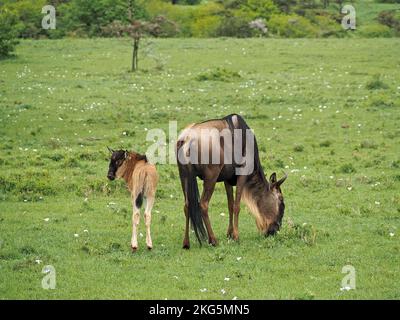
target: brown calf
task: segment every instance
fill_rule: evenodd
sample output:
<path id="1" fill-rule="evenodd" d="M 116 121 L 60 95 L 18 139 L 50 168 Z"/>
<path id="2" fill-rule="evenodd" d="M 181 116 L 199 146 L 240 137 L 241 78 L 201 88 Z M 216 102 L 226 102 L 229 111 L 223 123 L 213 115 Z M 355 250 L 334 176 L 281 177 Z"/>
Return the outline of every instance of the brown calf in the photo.
<path id="1" fill-rule="evenodd" d="M 140 209 L 144 198 L 146 200 L 146 204 L 144 216 L 146 229 L 146 243 L 149 250 L 153 248 L 150 230 L 151 220 L 151 213 L 155 198 L 156 189 L 158 181 L 158 175 L 155 166 L 149 163 L 145 155 L 141 155 L 132 151 L 130 152 L 126 150 L 116 150 L 109 149 L 112 155 L 110 161 L 108 175 L 107 174 L 108 179 L 113 180 L 116 178 L 122 178 L 124 179 L 131 194 L 133 210 L 132 221 L 132 231 L 131 248 L 134 253 L 138 247 L 137 235 L 140 218 Z"/>

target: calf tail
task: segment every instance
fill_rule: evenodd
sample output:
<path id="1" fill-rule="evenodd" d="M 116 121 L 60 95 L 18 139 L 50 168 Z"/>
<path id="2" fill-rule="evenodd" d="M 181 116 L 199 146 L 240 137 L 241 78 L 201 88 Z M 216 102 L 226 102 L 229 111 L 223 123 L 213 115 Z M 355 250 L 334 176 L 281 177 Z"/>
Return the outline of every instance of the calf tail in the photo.
<path id="1" fill-rule="evenodd" d="M 140 209 L 143 203 L 143 191 L 141 191 L 138 195 L 135 200 L 135 204 L 138 209 Z"/>

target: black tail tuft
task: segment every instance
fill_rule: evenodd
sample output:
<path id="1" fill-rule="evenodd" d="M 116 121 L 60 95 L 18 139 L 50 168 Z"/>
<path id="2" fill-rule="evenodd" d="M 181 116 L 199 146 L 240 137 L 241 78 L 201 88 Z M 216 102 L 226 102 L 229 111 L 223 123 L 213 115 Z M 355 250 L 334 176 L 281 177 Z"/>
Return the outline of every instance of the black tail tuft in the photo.
<path id="1" fill-rule="evenodd" d="M 143 192 L 139 193 L 139 194 L 136 199 L 135 202 L 136 207 L 140 209 L 143 203 Z"/>
<path id="2" fill-rule="evenodd" d="M 184 166 L 184 168 L 181 168 L 183 173 L 182 178 L 188 183 L 185 183 L 185 196 L 187 197 L 189 216 L 192 228 L 193 229 L 198 240 L 201 246 L 203 241 L 207 239 L 207 234 L 202 217 L 199 199 L 199 193 L 196 176 L 193 171 L 193 168 L 189 166 Z"/>

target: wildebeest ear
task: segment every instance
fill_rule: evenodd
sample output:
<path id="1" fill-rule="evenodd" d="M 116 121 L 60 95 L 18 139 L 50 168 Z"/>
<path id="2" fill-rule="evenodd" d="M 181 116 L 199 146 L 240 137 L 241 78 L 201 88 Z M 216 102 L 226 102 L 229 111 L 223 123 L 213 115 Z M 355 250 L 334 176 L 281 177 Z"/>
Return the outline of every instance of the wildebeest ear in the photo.
<path id="1" fill-rule="evenodd" d="M 107 148 L 111 154 L 112 152 L 113 154 L 114 150 L 107 146 Z"/>
<path id="2" fill-rule="evenodd" d="M 270 183 L 272 184 L 276 182 L 277 180 L 275 171 L 270 177 Z"/>
<path id="3" fill-rule="evenodd" d="M 129 153 L 128 150 L 125 150 L 124 155 L 125 160 L 127 158 Z"/>

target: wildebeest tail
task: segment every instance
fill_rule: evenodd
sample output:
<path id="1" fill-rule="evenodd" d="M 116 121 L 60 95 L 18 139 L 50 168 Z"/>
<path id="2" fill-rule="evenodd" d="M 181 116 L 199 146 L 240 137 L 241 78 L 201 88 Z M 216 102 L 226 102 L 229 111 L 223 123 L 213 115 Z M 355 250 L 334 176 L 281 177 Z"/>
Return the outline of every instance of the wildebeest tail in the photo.
<path id="1" fill-rule="evenodd" d="M 191 165 L 187 166 L 179 166 L 180 168 L 181 179 L 182 179 L 184 186 L 185 200 L 187 200 L 189 217 L 192 228 L 194 231 L 196 236 L 201 246 L 202 241 L 206 239 L 206 231 L 202 217 L 199 199 L 199 193 L 196 176 Z"/>

